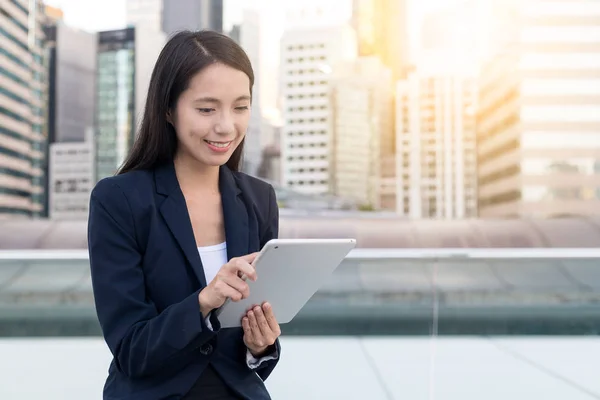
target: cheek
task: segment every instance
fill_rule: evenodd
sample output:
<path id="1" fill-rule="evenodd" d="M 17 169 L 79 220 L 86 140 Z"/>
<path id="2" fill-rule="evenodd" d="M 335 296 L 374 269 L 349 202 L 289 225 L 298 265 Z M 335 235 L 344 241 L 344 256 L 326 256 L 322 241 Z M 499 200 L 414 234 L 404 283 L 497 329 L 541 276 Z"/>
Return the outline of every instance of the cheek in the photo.
<path id="1" fill-rule="evenodd" d="M 204 133 L 206 130 L 207 121 L 199 115 L 192 112 L 181 112 L 178 116 L 176 127 L 177 135 L 180 140 L 187 142 L 191 139 L 196 138 L 200 136 L 204 136 Z"/>
<path id="2" fill-rule="evenodd" d="M 240 119 L 237 123 L 237 131 L 241 137 L 244 137 L 248 130 L 250 119 L 249 115 Z"/>

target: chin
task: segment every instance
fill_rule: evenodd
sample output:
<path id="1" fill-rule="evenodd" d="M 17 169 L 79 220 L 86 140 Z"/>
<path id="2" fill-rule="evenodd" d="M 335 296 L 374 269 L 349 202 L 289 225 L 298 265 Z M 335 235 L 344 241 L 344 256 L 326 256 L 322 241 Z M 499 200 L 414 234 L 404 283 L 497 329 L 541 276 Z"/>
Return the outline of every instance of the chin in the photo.
<path id="1" fill-rule="evenodd" d="M 231 154 L 225 154 L 227 155 L 222 155 L 218 156 L 212 155 L 208 157 L 204 157 L 198 158 L 199 162 L 208 166 L 219 167 L 226 164 L 229 160 L 231 158 Z"/>

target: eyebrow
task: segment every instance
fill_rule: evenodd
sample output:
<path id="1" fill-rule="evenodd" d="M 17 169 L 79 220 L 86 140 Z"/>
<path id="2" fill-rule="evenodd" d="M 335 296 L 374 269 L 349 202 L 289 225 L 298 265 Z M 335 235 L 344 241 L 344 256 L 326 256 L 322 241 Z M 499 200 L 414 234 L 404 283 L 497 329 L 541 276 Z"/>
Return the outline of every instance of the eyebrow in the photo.
<path id="1" fill-rule="evenodd" d="M 222 102 L 218 99 L 213 97 L 201 97 L 197 99 L 196 98 L 195 102 L 203 102 L 214 103 L 218 103 Z M 249 101 L 251 100 L 251 96 L 247 95 L 243 95 L 234 100 L 237 101 L 235 102 L 245 100 Z"/>

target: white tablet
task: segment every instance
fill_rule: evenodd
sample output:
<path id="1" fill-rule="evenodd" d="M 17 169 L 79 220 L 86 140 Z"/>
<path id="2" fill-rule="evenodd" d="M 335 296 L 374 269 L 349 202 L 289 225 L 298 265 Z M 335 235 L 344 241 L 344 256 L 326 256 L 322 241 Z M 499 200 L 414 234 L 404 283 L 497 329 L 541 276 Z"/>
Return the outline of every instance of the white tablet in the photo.
<path id="1" fill-rule="evenodd" d="M 242 318 L 251 307 L 263 304 L 266 300 L 272 305 L 274 313 L 280 325 L 290 322 L 306 303 L 326 281 L 347 255 L 356 246 L 356 239 L 273 239 L 266 244 L 254 262 L 257 274 L 257 281 L 246 280 L 250 288 L 250 293 L 249 297 L 238 302 L 228 301 L 215 312 L 223 328 L 240 327 Z"/>

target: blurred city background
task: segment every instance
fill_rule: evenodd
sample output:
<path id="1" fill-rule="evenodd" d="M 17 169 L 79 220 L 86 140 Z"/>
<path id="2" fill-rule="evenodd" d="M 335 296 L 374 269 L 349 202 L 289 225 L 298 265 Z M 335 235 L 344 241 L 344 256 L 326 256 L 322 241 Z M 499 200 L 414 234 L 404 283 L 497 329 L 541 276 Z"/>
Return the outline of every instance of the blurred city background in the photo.
<path id="1" fill-rule="evenodd" d="M 275 399 L 568 399 L 600 399 L 597 362 L 600 358 L 600 99 L 600 0 L 46 0 L 0 0 L 0 399 L 100 399 L 110 357 L 96 321 L 87 260 L 86 231 L 90 191 L 98 180 L 115 173 L 134 141 L 155 59 L 169 36 L 180 29 L 212 29 L 229 35 L 248 52 L 256 75 L 250 127 L 246 139 L 243 171 L 274 184 L 281 209 L 281 237 L 356 237 L 359 244 L 291 324 L 284 326 L 282 361 L 267 383 Z"/>

